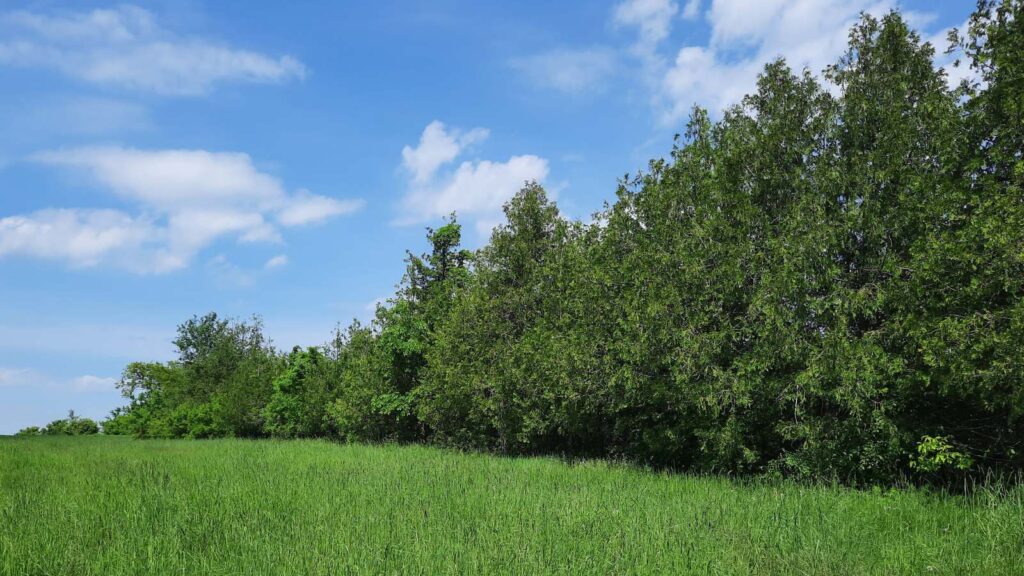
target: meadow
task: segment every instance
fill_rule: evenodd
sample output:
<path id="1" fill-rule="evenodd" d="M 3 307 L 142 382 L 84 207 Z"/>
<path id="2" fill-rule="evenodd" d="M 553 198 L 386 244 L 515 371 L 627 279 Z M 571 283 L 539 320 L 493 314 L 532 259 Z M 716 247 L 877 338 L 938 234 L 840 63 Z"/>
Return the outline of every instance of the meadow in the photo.
<path id="1" fill-rule="evenodd" d="M 999 494 L 982 490 L 965 497 L 915 490 L 860 491 L 846 488 L 660 473 L 602 461 L 568 463 L 552 458 L 506 458 L 416 446 L 347 445 L 323 441 L 147 440 L 96 436 L 0 438 L 0 571 L 3 575 L 284 574 L 1020 574 L 1024 565 L 1024 489 Z"/>

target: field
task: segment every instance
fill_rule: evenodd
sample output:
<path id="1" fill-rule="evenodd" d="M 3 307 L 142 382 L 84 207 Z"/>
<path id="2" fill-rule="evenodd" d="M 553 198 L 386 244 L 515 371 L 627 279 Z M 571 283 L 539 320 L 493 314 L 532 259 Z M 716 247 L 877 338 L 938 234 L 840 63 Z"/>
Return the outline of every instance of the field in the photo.
<path id="1" fill-rule="evenodd" d="M 418 447 L 342 445 L 313 441 L 142 441 L 105 437 L 0 439 L 0 573 L 5 575 L 284 574 L 1021 574 L 1024 566 L 1024 489 L 997 496 L 987 491 L 967 498 L 934 495 L 918 491 L 878 492 L 662 474 L 599 462 L 569 464 L 546 458 L 512 459 Z"/>

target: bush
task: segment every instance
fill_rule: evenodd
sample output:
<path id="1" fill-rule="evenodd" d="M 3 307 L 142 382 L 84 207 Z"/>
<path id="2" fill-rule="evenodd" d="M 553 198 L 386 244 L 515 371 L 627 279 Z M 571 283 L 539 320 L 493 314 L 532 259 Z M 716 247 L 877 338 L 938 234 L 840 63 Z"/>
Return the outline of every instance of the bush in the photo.
<path id="1" fill-rule="evenodd" d="M 40 433 L 44 435 L 89 435 L 98 434 L 100 429 L 97 423 L 91 419 L 79 417 L 71 409 L 67 418 L 55 420 L 42 429 Z"/>

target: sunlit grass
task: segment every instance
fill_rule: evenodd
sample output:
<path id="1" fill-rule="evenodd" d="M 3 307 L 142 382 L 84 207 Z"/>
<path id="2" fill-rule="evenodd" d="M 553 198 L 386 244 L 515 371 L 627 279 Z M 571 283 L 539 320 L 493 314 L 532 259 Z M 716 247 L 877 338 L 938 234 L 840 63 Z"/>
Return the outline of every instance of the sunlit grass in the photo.
<path id="1" fill-rule="evenodd" d="M 982 492 L 968 498 L 905 491 L 884 493 L 766 483 L 744 484 L 722 479 L 660 474 L 597 462 L 568 465 L 553 459 L 508 459 L 418 447 L 350 446 L 311 441 L 147 441 L 96 437 L 0 439 L 0 573 L 7 575 L 274 574 L 750 574 L 1021 574 L 1024 568 L 1024 490 L 1001 495 Z"/>

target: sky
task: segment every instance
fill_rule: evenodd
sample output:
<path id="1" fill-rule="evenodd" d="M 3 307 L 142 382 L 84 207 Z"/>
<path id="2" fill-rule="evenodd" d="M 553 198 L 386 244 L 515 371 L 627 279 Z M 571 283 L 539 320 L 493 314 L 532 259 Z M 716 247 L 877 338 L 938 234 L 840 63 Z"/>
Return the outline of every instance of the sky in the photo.
<path id="1" fill-rule="evenodd" d="M 568 217 L 586 220 L 613 198 L 619 179 L 668 154 L 694 104 L 716 115 L 750 91 L 763 64 L 781 55 L 795 68 L 820 72 L 843 52 L 849 27 L 861 11 L 879 14 L 898 7 L 923 37 L 945 46 L 945 31 L 967 19 L 974 0 L 666 0 L 482 2 L 478 0 L 356 1 L 168 0 L 130 4 L 3 0 L 0 8 L 0 435 L 65 416 L 68 410 L 100 420 L 123 401 L 114 385 L 127 362 L 171 360 L 176 326 L 191 316 L 212 311 L 235 319 L 261 315 L 266 332 L 280 349 L 324 343 L 338 324 L 369 318 L 402 277 L 406 250 L 423 251 L 425 230 L 455 211 L 464 227 L 464 244 L 478 248 L 501 219 L 501 206 L 529 179 L 542 183 Z M 947 67 L 952 57 L 938 55 L 936 64 Z"/>

